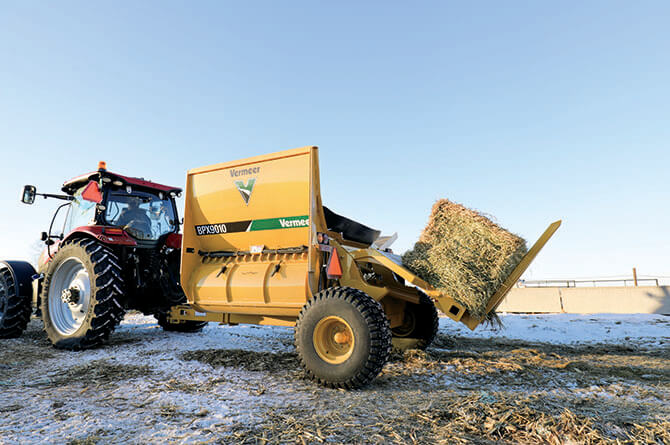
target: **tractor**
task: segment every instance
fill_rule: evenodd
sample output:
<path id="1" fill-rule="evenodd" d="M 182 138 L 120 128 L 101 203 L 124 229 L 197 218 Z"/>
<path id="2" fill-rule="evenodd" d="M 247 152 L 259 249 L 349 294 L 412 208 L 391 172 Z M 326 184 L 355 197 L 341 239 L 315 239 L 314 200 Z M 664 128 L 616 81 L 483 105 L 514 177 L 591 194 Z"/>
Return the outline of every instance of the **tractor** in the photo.
<path id="1" fill-rule="evenodd" d="M 33 311 L 41 316 L 47 335 L 55 347 L 74 350 L 96 347 L 105 342 L 128 310 L 133 309 L 155 317 L 163 329 L 173 331 L 199 331 L 206 323 L 196 321 L 171 323 L 167 316 L 171 307 L 187 301 L 179 282 L 179 271 L 181 234 L 175 198 L 181 195 L 181 189 L 107 171 L 105 162 L 101 162 L 97 170 L 64 182 L 61 194 L 38 193 L 33 185 L 25 185 L 21 199 L 24 204 L 34 204 L 36 196 L 66 201 L 55 212 L 48 230 L 41 235 L 46 247 L 38 259 L 36 272 L 30 263 L 17 261 L 0 262 L 0 338 L 18 337 L 25 328 Z M 53 226 L 60 212 L 66 212 L 62 228 Z"/>

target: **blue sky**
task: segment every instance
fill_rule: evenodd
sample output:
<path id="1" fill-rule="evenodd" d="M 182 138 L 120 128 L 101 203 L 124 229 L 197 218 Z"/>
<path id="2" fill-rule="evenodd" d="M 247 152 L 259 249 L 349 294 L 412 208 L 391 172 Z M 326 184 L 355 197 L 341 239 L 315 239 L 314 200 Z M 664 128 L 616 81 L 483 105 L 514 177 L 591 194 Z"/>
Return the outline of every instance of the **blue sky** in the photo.
<path id="1" fill-rule="evenodd" d="M 117 2 L 102 4 L 71 2 L 3 2 L 0 6 L 0 55 L 0 258 L 29 258 L 34 241 L 45 228 L 57 201 L 41 201 L 30 207 L 17 202 L 23 184 L 33 183 L 42 191 L 58 191 L 63 180 L 94 168 L 102 158 L 113 171 L 183 186 L 186 169 L 311 144 L 320 146 L 322 190 L 325 203 L 335 210 L 390 233 L 399 231 L 397 250 L 407 250 L 417 238 L 434 200 L 445 197 L 496 216 L 499 223 L 533 241 L 552 220 L 563 218 L 564 225 L 527 274 L 530 279 L 626 275 L 636 265 L 641 274 L 670 276 L 668 174 L 670 130 L 670 4 L 666 2 L 520 2 Z"/>

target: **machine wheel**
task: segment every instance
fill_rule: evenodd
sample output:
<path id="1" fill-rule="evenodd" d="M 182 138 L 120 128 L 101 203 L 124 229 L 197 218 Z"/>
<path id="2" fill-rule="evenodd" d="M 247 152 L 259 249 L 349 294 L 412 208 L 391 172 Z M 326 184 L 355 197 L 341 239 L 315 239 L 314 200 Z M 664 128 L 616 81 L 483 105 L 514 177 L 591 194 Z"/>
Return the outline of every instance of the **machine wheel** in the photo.
<path id="1" fill-rule="evenodd" d="M 176 332 L 199 332 L 208 324 L 207 322 L 193 321 L 188 320 L 178 323 L 170 323 L 167 316 L 172 306 L 174 306 L 187 303 L 187 299 L 179 282 L 179 266 L 180 262 L 179 251 L 175 250 L 165 257 L 161 264 L 160 273 L 160 284 L 162 292 L 162 308 L 153 314 L 159 324 L 165 331 Z"/>
<path id="2" fill-rule="evenodd" d="M 168 321 L 167 314 L 157 314 L 153 316 L 157 319 L 159 325 L 166 331 L 177 332 L 182 332 L 186 333 L 197 332 L 201 331 L 208 323 L 206 322 L 193 321 L 189 320 L 178 323 L 171 323 Z"/>
<path id="3" fill-rule="evenodd" d="M 119 301 L 125 290 L 118 258 L 107 246 L 91 239 L 81 239 L 61 246 L 49 264 L 44 280 L 41 298 L 41 312 L 46 333 L 55 347 L 72 350 L 89 349 L 103 344 L 123 318 L 125 311 Z"/>
<path id="4" fill-rule="evenodd" d="M 295 337 L 296 348 L 302 365 L 309 377 L 323 385 L 333 388 L 343 388 L 350 389 L 362 387 L 372 381 L 380 372 L 387 360 L 391 349 L 391 333 L 388 320 L 380 304 L 362 291 L 346 287 L 333 287 L 320 292 L 313 297 L 302 309 L 296 324 Z"/>
<path id="5" fill-rule="evenodd" d="M 6 339 L 19 337 L 26 328 L 30 318 L 32 301 L 31 295 L 21 291 L 20 288 L 22 284 L 26 287 L 25 283 L 20 283 L 21 277 L 17 278 L 10 264 L 2 262 L 0 265 L 0 338 Z M 34 271 L 30 265 L 30 270 Z M 30 285 L 30 280 L 27 284 Z"/>
<path id="6" fill-rule="evenodd" d="M 432 299 L 423 293 L 419 291 L 420 300 L 420 304 L 407 303 L 404 316 L 403 324 L 392 329 L 392 333 L 394 337 L 405 338 L 413 338 L 419 340 L 416 346 L 419 349 L 425 349 L 430 345 L 437 335 L 439 324 L 439 318 L 437 310 Z"/>

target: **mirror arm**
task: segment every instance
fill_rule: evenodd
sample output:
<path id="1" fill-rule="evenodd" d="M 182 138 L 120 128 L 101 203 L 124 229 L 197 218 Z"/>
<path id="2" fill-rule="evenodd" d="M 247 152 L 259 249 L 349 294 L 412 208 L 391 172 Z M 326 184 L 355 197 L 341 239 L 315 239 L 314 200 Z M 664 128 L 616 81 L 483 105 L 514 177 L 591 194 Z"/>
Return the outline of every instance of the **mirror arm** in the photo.
<path id="1" fill-rule="evenodd" d="M 36 193 L 36 195 L 42 196 L 46 199 L 47 198 L 53 198 L 62 200 L 73 201 L 74 197 L 73 196 L 65 195 L 50 194 L 44 193 Z"/>

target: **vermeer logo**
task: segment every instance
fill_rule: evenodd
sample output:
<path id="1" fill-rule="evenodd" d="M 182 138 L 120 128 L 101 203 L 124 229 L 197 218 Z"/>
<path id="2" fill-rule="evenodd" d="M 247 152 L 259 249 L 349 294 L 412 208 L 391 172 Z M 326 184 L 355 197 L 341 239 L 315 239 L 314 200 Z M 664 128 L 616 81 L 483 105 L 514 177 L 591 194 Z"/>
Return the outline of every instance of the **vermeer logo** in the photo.
<path id="1" fill-rule="evenodd" d="M 247 168 L 237 169 L 233 169 L 229 170 L 231 177 L 235 177 L 259 173 L 260 169 L 260 167 L 251 167 Z"/>
<path id="2" fill-rule="evenodd" d="M 234 182 L 243 199 L 246 205 L 248 205 L 253 189 L 255 184 L 256 178 L 250 178 L 246 184 L 240 180 Z"/>
<path id="3" fill-rule="evenodd" d="M 280 217 L 279 222 L 282 228 L 306 227 L 309 225 L 309 221 L 307 218 L 297 219 L 289 219 L 281 218 Z"/>

